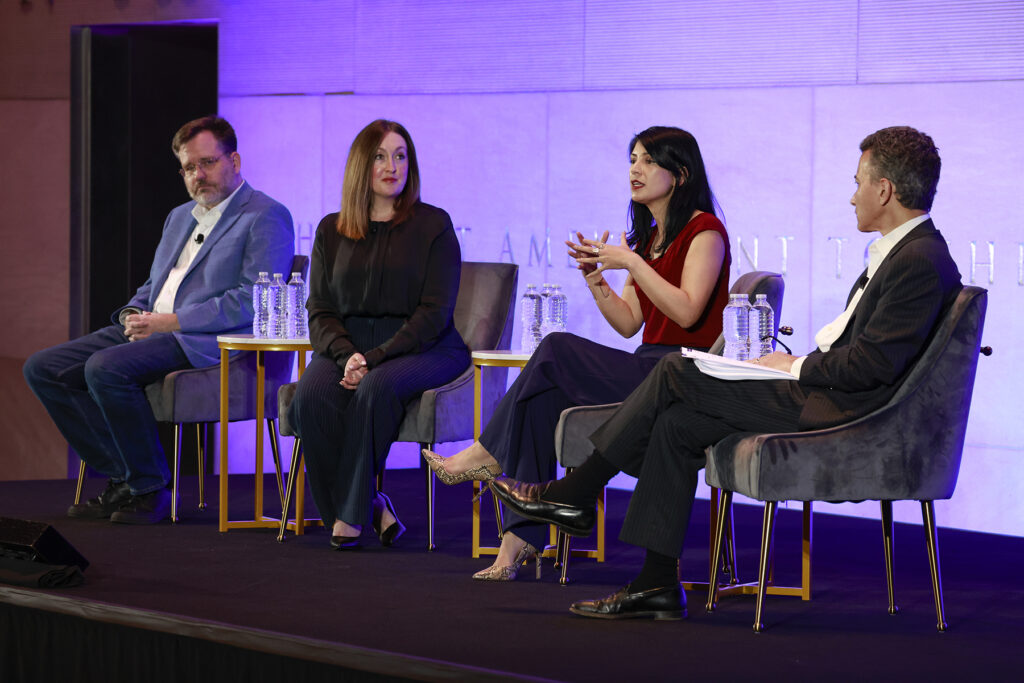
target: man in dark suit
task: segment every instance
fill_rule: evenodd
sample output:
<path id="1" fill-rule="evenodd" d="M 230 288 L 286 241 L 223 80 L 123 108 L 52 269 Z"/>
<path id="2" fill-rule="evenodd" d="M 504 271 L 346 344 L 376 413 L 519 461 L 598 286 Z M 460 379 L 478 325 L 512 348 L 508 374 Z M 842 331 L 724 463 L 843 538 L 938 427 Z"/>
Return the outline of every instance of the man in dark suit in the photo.
<path id="1" fill-rule="evenodd" d="M 622 470 L 638 478 L 620 536 L 623 541 L 646 548 L 646 560 L 638 576 L 625 588 L 603 599 L 575 603 L 570 610 L 580 615 L 603 618 L 650 617 L 668 619 L 685 617 L 685 601 L 676 574 L 705 448 L 733 432 L 784 432 L 822 428 L 850 421 L 885 405 L 924 348 L 938 321 L 961 289 L 960 276 L 943 239 L 928 216 L 942 164 L 931 138 L 909 127 L 885 128 L 865 138 L 855 179 L 858 186 L 851 200 L 856 210 L 858 230 L 882 235 L 869 247 L 870 262 L 850 293 L 847 309 L 815 336 L 816 350 L 800 358 L 779 352 L 752 361 L 792 373 L 793 380 L 723 381 L 704 374 L 689 360 L 674 354 L 663 359 L 647 379 L 591 437 L 596 450 L 590 460 L 562 480 L 532 485 L 499 477 L 491 487 L 514 511 L 533 519 L 555 523 L 574 535 L 585 535 L 593 527 L 595 497 L 613 475 Z"/>
<path id="2" fill-rule="evenodd" d="M 101 495 L 68 509 L 68 516 L 103 519 L 124 523 L 155 523 L 170 517 L 170 492 L 165 488 L 171 476 L 143 387 L 177 369 L 211 366 L 219 361 L 216 335 L 251 331 L 253 315 L 252 286 L 260 271 L 287 272 L 293 257 L 294 236 L 291 216 L 284 206 L 250 187 L 241 177 L 236 135 L 229 122 L 213 115 L 186 123 L 172 139 L 172 151 L 179 160 L 186 189 L 193 200 L 170 211 L 147 279 L 128 304 L 112 314 L 113 325 L 32 355 L 24 365 L 25 378 L 70 445 L 95 470 L 110 478 Z"/>

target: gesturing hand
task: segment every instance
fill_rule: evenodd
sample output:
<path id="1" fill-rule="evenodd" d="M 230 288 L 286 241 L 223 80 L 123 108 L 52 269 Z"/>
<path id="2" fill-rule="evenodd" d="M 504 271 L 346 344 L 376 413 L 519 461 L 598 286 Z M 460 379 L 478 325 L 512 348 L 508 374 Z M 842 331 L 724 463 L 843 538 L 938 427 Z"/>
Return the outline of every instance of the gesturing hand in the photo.
<path id="1" fill-rule="evenodd" d="M 605 240 L 591 240 L 581 237 L 582 255 L 575 257 L 580 267 L 586 271 L 588 278 L 592 274 L 599 274 L 608 269 L 628 269 L 636 255 L 628 246 L 626 233 L 622 232 L 619 245 L 608 244 Z M 594 269 L 587 272 L 587 268 Z"/>
<path id="2" fill-rule="evenodd" d="M 345 365 L 343 378 L 339 383 L 344 389 L 355 390 L 364 376 L 369 372 L 366 366 L 366 361 L 363 355 L 357 352 L 353 354 L 348 360 Z"/>
<path id="3" fill-rule="evenodd" d="M 568 240 L 564 243 L 571 249 L 567 252 L 571 257 L 577 261 L 577 268 L 583 272 L 585 277 L 596 270 L 596 265 L 580 262 L 580 258 L 591 256 L 594 254 L 594 247 L 585 245 L 588 241 L 584 237 L 581 232 L 577 232 L 578 244 Z M 609 232 L 605 231 L 599 242 L 603 244 L 606 242 L 609 236 Z M 589 242 L 594 245 L 593 240 Z"/>

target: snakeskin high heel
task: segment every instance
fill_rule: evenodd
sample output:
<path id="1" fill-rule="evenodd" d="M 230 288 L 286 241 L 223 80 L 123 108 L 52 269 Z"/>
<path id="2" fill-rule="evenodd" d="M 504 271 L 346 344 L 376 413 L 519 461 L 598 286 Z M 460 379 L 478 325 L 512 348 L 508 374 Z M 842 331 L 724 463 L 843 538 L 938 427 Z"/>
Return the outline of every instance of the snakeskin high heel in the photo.
<path id="1" fill-rule="evenodd" d="M 442 483 L 450 486 L 468 481 L 489 481 L 501 473 L 501 466 L 496 463 L 475 467 L 463 473 L 455 475 L 448 473 L 444 467 L 445 458 L 427 449 L 422 449 L 422 455 L 428 466 Z"/>
<path id="2" fill-rule="evenodd" d="M 511 565 L 489 567 L 474 574 L 472 579 L 483 581 L 512 581 L 516 579 L 521 566 L 532 558 L 536 560 L 536 578 L 540 580 L 541 572 L 541 558 L 536 549 L 528 543 L 524 542 Z"/>

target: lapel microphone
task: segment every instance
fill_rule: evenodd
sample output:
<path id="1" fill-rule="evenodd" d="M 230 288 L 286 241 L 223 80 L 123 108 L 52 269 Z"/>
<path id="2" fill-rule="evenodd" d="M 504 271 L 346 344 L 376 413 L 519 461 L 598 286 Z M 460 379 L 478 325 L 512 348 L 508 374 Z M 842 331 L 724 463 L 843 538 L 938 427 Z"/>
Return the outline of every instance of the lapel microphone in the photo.
<path id="1" fill-rule="evenodd" d="M 197 244 L 201 245 L 204 241 L 205 237 L 202 233 L 200 233 L 196 235 L 194 239 Z"/>

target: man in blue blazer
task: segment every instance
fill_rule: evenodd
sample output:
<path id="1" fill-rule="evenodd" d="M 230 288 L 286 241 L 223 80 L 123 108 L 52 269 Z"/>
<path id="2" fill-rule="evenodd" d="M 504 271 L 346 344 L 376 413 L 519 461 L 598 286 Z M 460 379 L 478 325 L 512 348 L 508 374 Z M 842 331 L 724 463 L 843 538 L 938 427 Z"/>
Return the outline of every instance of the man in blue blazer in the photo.
<path id="1" fill-rule="evenodd" d="M 287 272 L 293 258 L 294 238 L 291 216 L 284 206 L 248 185 L 241 177 L 236 135 L 227 121 L 215 115 L 185 123 L 172 139 L 172 149 L 181 164 L 181 174 L 192 201 L 175 208 L 168 215 L 147 280 L 127 304 L 112 315 L 113 325 L 32 355 L 24 365 L 25 378 L 70 445 L 87 464 L 110 479 L 101 495 L 69 508 L 68 515 L 124 523 L 154 523 L 169 518 L 171 493 L 166 488 L 171 476 L 143 387 L 177 369 L 211 366 L 219 361 L 216 335 L 252 331 L 252 285 L 260 271 Z"/>
<path id="2" fill-rule="evenodd" d="M 705 448 L 736 432 L 788 432 L 822 428 L 852 421 L 886 404 L 926 346 L 936 326 L 961 289 L 960 274 L 929 214 L 942 165 L 932 138 L 907 126 L 879 130 L 863 140 L 853 198 L 859 232 L 878 232 L 882 236 L 870 245 L 868 266 L 851 290 L 846 309 L 815 336 L 816 349 L 800 359 L 780 351 L 752 361 L 791 373 L 793 380 L 724 381 L 701 373 L 694 363 L 678 354 L 667 355 L 603 426 L 590 437 L 596 449 L 588 461 L 563 479 L 549 484 L 529 484 L 498 478 L 490 486 L 514 510 L 527 518 L 555 523 L 574 535 L 585 534 L 594 523 L 594 501 L 606 482 L 620 470 L 638 478 L 619 538 L 646 549 L 645 565 L 630 584 L 604 599 L 577 602 L 569 609 L 578 615 L 610 619 L 634 617 L 677 619 L 686 615 L 685 602 L 676 574 Z"/>

